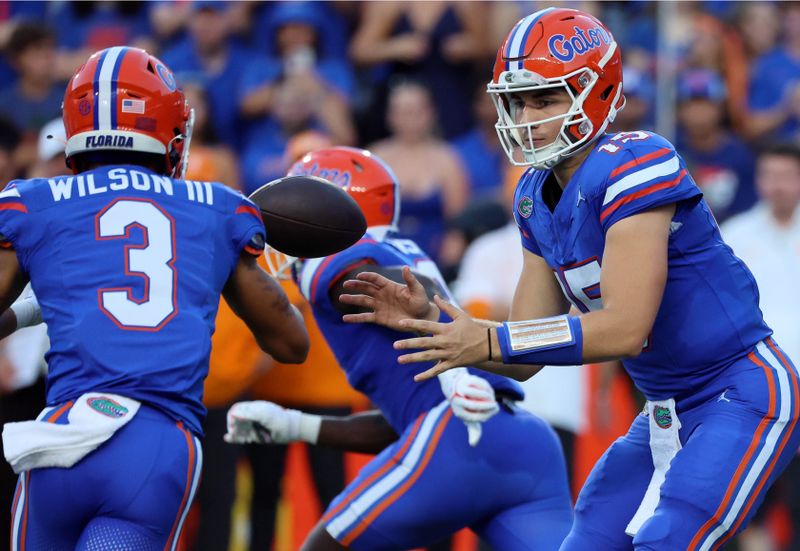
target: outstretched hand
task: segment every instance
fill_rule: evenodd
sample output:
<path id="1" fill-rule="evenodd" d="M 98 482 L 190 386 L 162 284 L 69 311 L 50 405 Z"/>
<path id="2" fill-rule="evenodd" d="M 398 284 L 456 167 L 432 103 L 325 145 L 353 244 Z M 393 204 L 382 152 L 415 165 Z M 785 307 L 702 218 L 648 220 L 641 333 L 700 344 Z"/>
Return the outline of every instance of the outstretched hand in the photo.
<path id="1" fill-rule="evenodd" d="M 410 331 L 399 322 L 405 319 L 438 319 L 438 309 L 431 306 L 424 288 L 413 274 L 408 266 L 404 266 L 402 272 L 405 285 L 393 281 L 377 273 L 371 272 L 361 272 L 353 279 L 345 281 L 343 286 L 349 293 L 340 295 L 339 299 L 342 303 L 361 307 L 371 311 L 344 315 L 343 321 L 349 323 L 374 323 L 398 331 Z"/>
<path id="2" fill-rule="evenodd" d="M 486 329 L 477 323 L 467 314 L 436 295 L 434 299 L 435 305 L 454 320 L 448 323 L 441 323 L 424 320 L 412 319 L 399 320 L 400 330 L 430 334 L 430 336 L 413 338 L 396 341 L 393 347 L 398 350 L 422 349 L 422 351 L 405 354 L 398 358 L 398 362 L 402 364 L 433 361 L 437 362 L 433 367 L 415 376 L 414 381 L 427 380 L 445 371 L 458 367 L 472 365 L 489 360 L 489 352 Z"/>

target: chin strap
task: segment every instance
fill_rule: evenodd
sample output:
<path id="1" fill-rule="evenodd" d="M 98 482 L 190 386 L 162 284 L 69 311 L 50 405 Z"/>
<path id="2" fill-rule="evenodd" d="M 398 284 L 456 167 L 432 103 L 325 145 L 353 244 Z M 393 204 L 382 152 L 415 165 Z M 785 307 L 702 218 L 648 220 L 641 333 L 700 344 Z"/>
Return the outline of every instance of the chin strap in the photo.
<path id="1" fill-rule="evenodd" d="M 184 143 L 180 161 L 173 169 L 172 177 L 175 177 L 175 171 L 179 165 L 180 169 L 178 176 L 179 179 L 185 179 L 186 173 L 188 169 L 189 153 L 195 118 L 195 113 L 194 109 L 190 109 L 186 125 L 186 131 L 184 136 L 182 136 Z"/>

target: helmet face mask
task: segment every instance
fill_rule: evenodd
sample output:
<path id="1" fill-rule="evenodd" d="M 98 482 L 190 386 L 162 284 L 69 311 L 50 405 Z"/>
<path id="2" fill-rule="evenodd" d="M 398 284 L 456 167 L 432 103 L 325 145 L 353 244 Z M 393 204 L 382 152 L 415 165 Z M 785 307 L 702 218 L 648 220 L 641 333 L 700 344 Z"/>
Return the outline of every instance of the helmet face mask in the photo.
<path id="1" fill-rule="evenodd" d="M 554 167 L 564 159 L 582 150 L 604 131 L 624 104 L 622 92 L 621 60 L 617 44 L 602 23 L 587 14 L 572 9 L 548 8 L 523 19 L 515 25 L 498 52 L 492 81 L 487 85 L 487 92 L 491 95 L 498 114 L 496 130 L 501 143 L 511 163 L 517 166 L 531 166 L 537 169 L 548 169 Z M 549 89 L 565 90 L 571 103 L 566 112 L 535 121 L 518 122 L 509 96 L 516 93 Z M 531 131 L 536 127 L 562 119 L 560 131 L 551 143 L 536 148 Z"/>
<path id="2" fill-rule="evenodd" d="M 278 280 L 288 280 L 292 279 L 292 270 L 294 263 L 298 260 L 296 257 L 290 256 L 275 249 L 266 243 L 266 248 L 264 258 L 268 273 Z"/>

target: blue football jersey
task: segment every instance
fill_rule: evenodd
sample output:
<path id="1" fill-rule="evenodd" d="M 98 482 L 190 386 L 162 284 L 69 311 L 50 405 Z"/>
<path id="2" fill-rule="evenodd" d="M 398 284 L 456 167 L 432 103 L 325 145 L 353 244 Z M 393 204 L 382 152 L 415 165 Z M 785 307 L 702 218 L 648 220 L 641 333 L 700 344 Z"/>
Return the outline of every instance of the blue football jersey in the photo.
<path id="1" fill-rule="evenodd" d="M 259 255 L 265 238 L 259 211 L 245 197 L 221 184 L 170 179 L 139 166 L 102 167 L 77 176 L 13 181 L 0 196 L 0 232 L 5 245 L 14 248 L 23 271 L 28 274 L 42 308 L 51 343 L 47 358 L 49 368 L 47 402 L 53 406 L 90 391 L 112 392 L 145 402 L 183 422 L 198 435 L 205 412 L 202 402 L 203 381 L 207 373 L 214 322 L 221 293 L 243 250 Z"/>
<path id="2" fill-rule="evenodd" d="M 529 170 L 522 177 L 515 192 L 514 213 L 525 249 L 545 259 L 571 303 L 583 312 L 602 308 L 600 278 L 606 233 L 618 220 L 667 204 L 677 204 L 671 225 L 668 253 L 668 278 L 662 301 L 651 333 L 640 356 L 622 362 L 637 386 L 650 399 L 663 399 L 691 392 L 717 375 L 727 366 L 750 351 L 758 342 L 771 334 L 762 317 L 757 286 L 750 272 L 722 240 L 716 222 L 673 145 L 659 135 L 647 132 L 626 132 L 601 137 L 567 185 L 553 212 L 543 201 L 543 185 L 552 172 Z"/>
<path id="3" fill-rule="evenodd" d="M 434 379 L 418 383 L 413 381 L 413 375 L 431 367 L 433 363 L 406 365 L 397 364 L 397 358 L 404 352 L 393 349 L 394 341 L 409 337 L 408 333 L 401 333 L 377 325 L 347 324 L 342 321 L 342 315 L 329 298 L 329 290 L 341 277 L 357 266 L 370 263 L 388 267 L 408 266 L 440 283 L 441 287 L 447 289 L 436 266 L 413 241 L 401 238 L 397 233 L 372 229 L 359 242 L 344 251 L 329 257 L 304 261 L 296 272 L 298 285 L 312 307 L 312 311 L 320 329 L 346 375 L 351 386 L 363 393 L 381 410 L 393 428 L 400 434 L 408 424 L 443 400 L 443 395 L 438 381 Z M 481 371 L 478 375 L 488 380 L 495 389 L 518 399 L 522 399 L 523 391 L 516 381 Z"/>

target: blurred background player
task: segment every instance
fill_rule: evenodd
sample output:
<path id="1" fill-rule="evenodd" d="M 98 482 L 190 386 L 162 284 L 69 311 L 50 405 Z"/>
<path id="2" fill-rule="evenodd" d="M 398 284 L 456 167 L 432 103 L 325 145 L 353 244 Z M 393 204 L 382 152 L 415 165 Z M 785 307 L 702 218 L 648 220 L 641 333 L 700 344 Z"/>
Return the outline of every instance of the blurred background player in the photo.
<path id="1" fill-rule="evenodd" d="M 357 478 L 334 500 L 302 549 L 406 549 L 431 544 L 468 525 L 495 549 L 557 549 L 571 522 L 570 501 L 562 451 L 554 432 L 547 424 L 513 404 L 524 396 L 515 382 L 491 374 L 482 379 L 464 372 L 441 382 L 413 383 L 408 372 L 397 368 L 392 342 L 403 334 L 371 326 L 346 325 L 341 315 L 362 311 L 339 302 L 344 282 L 363 270 L 378 270 L 402 281 L 411 277 L 400 268 L 412 264 L 431 292 L 447 293 L 434 263 L 412 242 L 395 231 L 400 208 L 398 182 L 385 163 L 367 151 L 348 148 L 330 148 L 309 153 L 290 170 L 290 175 L 306 174 L 324 177 L 345 188 L 359 204 L 367 217 L 368 232 L 356 245 L 334 256 L 304 261 L 294 269 L 299 286 L 309 302 L 319 326 L 354 388 L 365 393 L 380 411 L 345 418 L 321 417 L 281 408 L 269 402 L 246 402 L 234 405 L 229 414 L 229 442 L 303 441 L 357 451 L 382 452 L 362 470 Z M 482 425 L 482 434 L 476 446 L 471 448 L 465 426 L 452 420 L 453 410 L 462 418 L 485 418 L 485 413 L 496 414 Z M 474 494 L 477 486 L 489 493 L 476 501 Z"/>
<path id="2" fill-rule="evenodd" d="M 373 310 L 368 320 L 387 320 L 426 336 L 395 342 L 397 350 L 422 349 L 399 357 L 400 364 L 438 362 L 415 378 L 422 381 L 455 366 L 470 365 L 524 379 L 536 374 L 544 365 L 569 365 L 619 359 L 648 400 L 646 411 L 598 462 L 577 499 L 575 522 L 561 549 L 698 549 L 721 545 L 746 526 L 772 483 L 792 459 L 799 443 L 800 393 L 796 368 L 772 338 L 758 307 L 758 291 L 749 271 L 722 240 L 711 213 L 673 146 L 657 134 L 639 131 L 609 135 L 604 130 L 623 106 L 621 52 L 611 33 L 597 18 L 577 10 L 548 8 L 520 20 L 499 49 L 489 89 L 498 111 L 498 134 L 511 163 L 531 167 L 521 178 L 515 194 L 515 216 L 526 252 L 509 323 L 477 321 L 440 299 L 433 305 L 397 308 L 398 298 L 411 291 L 375 274 L 358 275 L 374 284 L 357 303 Z M 436 323 L 441 308 L 455 320 L 450 323 Z M 571 304 L 583 314 L 567 316 Z"/>
<path id="3" fill-rule="evenodd" d="M 116 47 L 94 53 L 70 80 L 64 99 L 67 162 L 74 176 L 13 181 L 0 196 L 0 230 L 7 248 L 0 252 L 0 303 L 6 309 L 30 277 L 49 335 L 47 406 L 36 421 L 4 425 L 4 454 L 20 477 L 12 511 L 12 549 L 174 549 L 196 490 L 202 462 L 199 440 L 205 410 L 201 401 L 214 318 L 221 293 L 246 323 L 263 349 L 286 361 L 302 361 L 309 345 L 300 317 L 278 285 L 255 263 L 265 240 L 259 211 L 248 200 L 220 184 L 189 182 L 179 179 L 187 159 L 191 112 L 169 69 L 158 59 L 136 48 Z M 52 268 L 53 258 L 59 258 L 58 271 Z M 17 318 L 19 327 L 32 321 Z"/>

